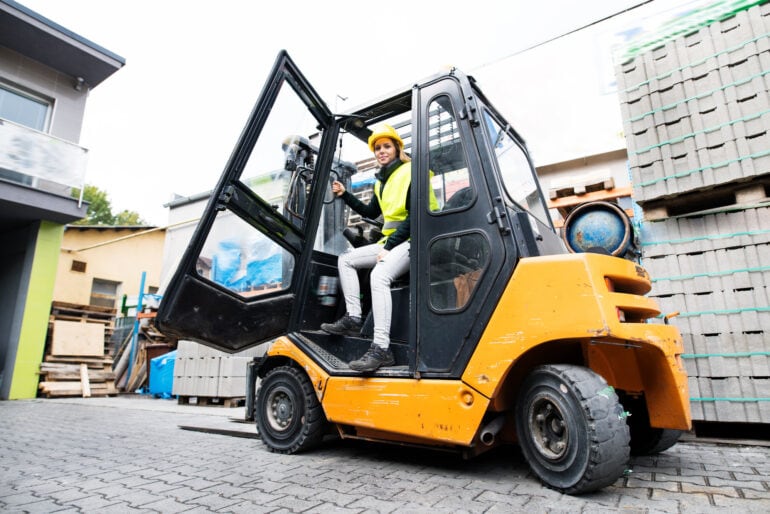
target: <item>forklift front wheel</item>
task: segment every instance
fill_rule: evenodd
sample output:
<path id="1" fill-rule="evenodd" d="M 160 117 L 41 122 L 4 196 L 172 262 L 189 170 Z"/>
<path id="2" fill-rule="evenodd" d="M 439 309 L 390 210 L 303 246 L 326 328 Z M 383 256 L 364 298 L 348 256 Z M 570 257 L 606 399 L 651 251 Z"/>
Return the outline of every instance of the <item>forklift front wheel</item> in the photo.
<path id="1" fill-rule="evenodd" d="M 522 385 L 517 404 L 516 426 L 521 449 L 532 470 L 546 486 L 568 494 L 579 494 L 597 490 L 613 483 L 626 471 L 629 459 L 629 430 L 616 394 L 601 376 L 584 367 L 571 365 L 546 365 L 537 368 L 530 374 Z"/>
<path id="2" fill-rule="evenodd" d="M 261 381 L 256 400 L 255 414 L 258 431 L 262 440 L 271 451 L 288 454 L 299 452 L 311 448 L 321 442 L 326 421 L 320 404 L 313 390 L 312 384 L 305 373 L 293 366 L 278 366 L 270 371 Z"/>

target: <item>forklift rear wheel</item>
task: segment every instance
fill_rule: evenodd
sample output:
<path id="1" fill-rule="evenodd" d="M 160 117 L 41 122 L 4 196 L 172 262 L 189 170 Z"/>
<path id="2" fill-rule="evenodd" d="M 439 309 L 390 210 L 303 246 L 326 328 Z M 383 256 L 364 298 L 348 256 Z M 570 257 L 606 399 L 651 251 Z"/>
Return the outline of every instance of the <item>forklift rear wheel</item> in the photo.
<path id="1" fill-rule="evenodd" d="M 517 401 L 516 427 L 521 449 L 532 470 L 546 486 L 568 494 L 578 494 L 593 491 L 612 484 L 626 471 L 629 460 L 629 430 L 615 391 L 601 376 L 584 367 L 571 365 L 547 365 L 536 368 L 524 382 Z"/>
<path id="2" fill-rule="evenodd" d="M 325 420 L 322 408 L 315 394 L 311 383 L 306 374 L 294 366 L 281 366 L 270 370 L 262 380 L 257 393 L 255 415 L 259 434 L 264 443 L 274 452 L 291 454 L 311 448 L 321 442 L 324 432 Z"/>

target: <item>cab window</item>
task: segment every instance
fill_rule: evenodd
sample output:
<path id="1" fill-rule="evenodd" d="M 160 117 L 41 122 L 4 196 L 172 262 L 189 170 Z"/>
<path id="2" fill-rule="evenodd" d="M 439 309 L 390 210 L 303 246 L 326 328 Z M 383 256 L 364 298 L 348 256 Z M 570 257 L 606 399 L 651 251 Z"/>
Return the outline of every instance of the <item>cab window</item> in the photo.
<path id="1" fill-rule="evenodd" d="M 294 257 L 272 240 L 234 214 L 226 212 L 219 212 L 198 258 L 196 268 L 198 274 L 243 297 L 250 297 L 284 289 L 289 286 L 294 268 Z"/>
<path id="2" fill-rule="evenodd" d="M 427 204 L 432 212 L 446 212 L 461 209 L 470 205 L 475 197 L 471 182 L 464 151 L 457 123 L 449 97 L 441 96 L 431 102 L 429 110 L 430 121 L 429 126 L 429 168 L 431 175 L 431 187 L 436 200 L 430 198 Z"/>
<path id="3" fill-rule="evenodd" d="M 488 111 L 484 111 L 485 125 L 492 144 L 507 197 L 514 202 L 531 213 L 543 223 L 549 224 L 549 219 L 544 205 L 542 201 L 535 175 L 525 151 L 519 143 L 512 135 L 507 126 L 503 126 Z"/>
<path id="4" fill-rule="evenodd" d="M 322 135 L 318 130 L 318 123 L 293 88 L 286 86 L 281 89 L 262 130 L 247 159 L 242 165 L 240 181 L 300 230 L 304 228 L 308 208 L 318 142 Z"/>

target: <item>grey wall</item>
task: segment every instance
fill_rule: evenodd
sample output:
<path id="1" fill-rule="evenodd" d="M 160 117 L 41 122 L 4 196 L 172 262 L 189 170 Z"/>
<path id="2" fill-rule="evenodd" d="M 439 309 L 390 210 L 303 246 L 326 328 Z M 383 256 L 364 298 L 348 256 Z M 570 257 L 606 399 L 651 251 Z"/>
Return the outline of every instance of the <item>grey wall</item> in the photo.
<path id="1" fill-rule="evenodd" d="M 79 142 L 85 107 L 89 91 L 85 88 L 81 91 L 75 90 L 73 78 L 53 70 L 37 62 L 4 47 L 0 47 L 0 80 L 10 85 L 24 89 L 53 101 L 53 112 L 49 133 L 54 136 L 76 144 Z"/>
<path id="2" fill-rule="evenodd" d="M 0 298 L 0 399 L 7 399 L 9 393 L 21 327 L 36 239 L 39 227 L 38 221 L 23 228 L 0 234 Z"/>

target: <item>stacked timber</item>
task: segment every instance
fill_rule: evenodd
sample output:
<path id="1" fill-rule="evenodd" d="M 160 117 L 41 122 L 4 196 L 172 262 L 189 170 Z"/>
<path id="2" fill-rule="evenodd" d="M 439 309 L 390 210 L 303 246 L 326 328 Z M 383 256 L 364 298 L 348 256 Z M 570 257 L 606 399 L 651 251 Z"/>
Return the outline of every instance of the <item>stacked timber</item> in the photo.
<path id="1" fill-rule="evenodd" d="M 116 345 L 114 370 L 117 378 L 116 383 L 120 391 L 131 392 L 142 391 L 148 388 L 150 376 L 150 361 L 154 358 L 174 350 L 176 346 L 176 341 L 168 338 L 159 331 L 155 325 L 156 311 L 139 313 L 138 319 L 134 317 L 119 318 L 113 339 Z"/>
<path id="2" fill-rule="evenodd" d="M 672 321 L 683 334 L 694 422 L 737 423 L 770 423 L 770 212 L 770 3 L 733 11 L 681 32 L 623 60 L 616 68 L 635 199 L 645 214 L 641 230 L 642 262 L 653 278 L 652 296 L 656 297 L 664 313 L 680 312 Z"/>
<path id="3" fill-rule="evenodd" d="M 45 356 L 40 368 L 41 379 L 39 389 L 41 395 L 47 397 L 74 396 L 104 396 L 117 394 L 111 358 L 109 341 L 114 324 L 115 310 L 91 305 L 80 305 L 61 302 L 53 302 L 50 316 Z"/>

